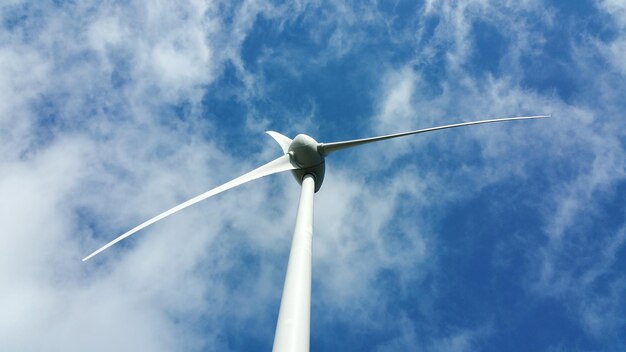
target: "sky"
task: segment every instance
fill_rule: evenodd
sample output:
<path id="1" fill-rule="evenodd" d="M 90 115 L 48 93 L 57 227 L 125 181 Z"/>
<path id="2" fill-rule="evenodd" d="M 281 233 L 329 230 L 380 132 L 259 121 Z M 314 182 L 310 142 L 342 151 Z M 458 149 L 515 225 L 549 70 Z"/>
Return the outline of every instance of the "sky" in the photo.
<path id="1" fill-rule="evenodd" d="M 0 350 L 11 351 L 271 351 L 300 189 L 289 173 L 265 177 L 199 203 L 140 232 L 84 263 L 81 259 L 120 234 L 160 212 L 280 156 L 280 147 L 263 132 L 271 129 L 292 137 L 303 132 L 324 143 L 488 118 L 552 113 L 551 119 L 484 125 L 434 132 L 337 152 L 327 158 L 325 183 L 315 197 L 311 326 L 311 351 L 626 351 L 626 46 L 626 2 L 618 0 L 316 1 L 4 1 L 0 8 Z"/>

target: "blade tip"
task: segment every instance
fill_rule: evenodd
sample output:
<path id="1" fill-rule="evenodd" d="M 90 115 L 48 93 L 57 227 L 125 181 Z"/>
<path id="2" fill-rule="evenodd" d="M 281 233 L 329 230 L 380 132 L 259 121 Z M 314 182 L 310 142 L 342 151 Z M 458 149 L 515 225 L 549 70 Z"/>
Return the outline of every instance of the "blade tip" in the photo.
<path id="1" fill-rule="evenodd" d="M 92 253 L 87 256 L 80 261 L 85 262 L 93 257 L 100 252 L 98 251 L 93 253 Z"/>

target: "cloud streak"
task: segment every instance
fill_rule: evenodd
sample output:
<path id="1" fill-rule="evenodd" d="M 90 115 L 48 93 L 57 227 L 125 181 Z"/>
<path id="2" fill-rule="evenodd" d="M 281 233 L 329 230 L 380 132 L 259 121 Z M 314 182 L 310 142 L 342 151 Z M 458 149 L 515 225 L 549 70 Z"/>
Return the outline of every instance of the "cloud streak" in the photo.
<path id="1" fill-rule="evenodd" d="M 298 2 L 282 5 L 256 1 L 224 2 L 36 3 L 15 1 L 3 5 L 0 35 L 0 277 L 0 341 L 7 350 L 258 350 L 271 348 L 299 189 L 288 174 L 260 180 L 188 209 L 116 246 L 88 265 L 80 265 L 83 256 L 138 223 L 174 205 L 271 160 L 281 152 L 274 142 L 258 135 L 264 128 L 309 133 L 321 140 L 361 137 L 476 119 L 553 112 L 553 120 L 476 127 L 435 133 L 363 148 L 328 158 L 328 174 L 322 191 L 316 194 L 312 342 L 315 350 L 444 350 L 507 349 L 502 341 L 526 341 L 519 349 L 622 349 L 624 304 L 624 207 L 625 151 L 622 119 L 624 8 L 616 1 L 600 1 L 589 10 L 610 19 L 608 37 L 590 24 L 580 36 L 559 19 L 571 9 L 558 2 L 428 2 L 422 7 L 405 5 Z M 527 326 L 547 329 L 552 337 L 532 339 L 542 333 Z M 574 20 L 585 16 L 569 11 Z"/>

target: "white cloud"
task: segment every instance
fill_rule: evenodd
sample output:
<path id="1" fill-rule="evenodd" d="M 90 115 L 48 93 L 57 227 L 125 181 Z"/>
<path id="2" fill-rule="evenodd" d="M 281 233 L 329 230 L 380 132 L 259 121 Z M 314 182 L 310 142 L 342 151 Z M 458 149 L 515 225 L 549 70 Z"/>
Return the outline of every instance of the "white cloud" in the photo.
<path id="1" fill-rule="evenodd" d="M 10 48 L 0 48 L 0 97 L 0 137 L 5 148 L 0 151 L 0 157 L 4 160 L 10 160 L 19 156 L 28 146 L 29 136 L 32 132 L 32 127 L 34 116 L 31 106 L 35 99 L 47 89 L 50 83 L 46 78 L 50 70 L 50 66 L 39 53 L 23 45 L 17 45 Z"/>
<path id="2" fill-rule="evenodd" d="M 599 263 L 588 268 L 566 267 L 576 252 L 576 242 L 593 242 L 594 233 L 577 234 L 573 229 L 582 217 L 593 216 L 593 203 L 612 192 L 613 188 L 626 178 L 626 158 L 618 106 L 624 103 L 613 93 L 616 87 L 624 87 L 610 70 L 598 72 L 594 60 L 594 40 L 573 44 L 575 53 L 586 53 L 575 58 L 579 76 L 607 87 L 594 91 L 586 91 L 583 99 L 569 103 L 554 95 L 541 94 L 521 87 L 520 56 L 535 54 L 537 47 L 530 38 L 541 38 L 540 34 L 529 32 L 524 23 L 511 23 L 510 46 L 515 53 L 503 56 L 507 65 L 517 69 L 506 71 L 511 76 L 478 78 L 466 69 L 473 47 L 470 43 L 472 20 L 486 20 L 501 25 L 512 18 L 501 14 L 497 4 L 484 1 L 461 5 L 445 2 L 429 3 L 425 16 L 441 16 L 442 23 L 435 29 L 436 40 L 426 44 L 425 50 L 415 55 L 414 62 L 428 62 L 439 44 L 446 43 L 446 78 L 443 82 L 441 92 L 433 97 L 431 91 L 423 84 L 420 70 L 415 72 L 412 64 L 388 71 L 385 77 L 397 77 L 394 84 L 383 85 L 377 112 L 371 124 L 381 133 L 393 132 L 388 126 L 402 126 L 406 130 L 467 120 L 518 115 L 551 113 L 555 116 L 551 120 L 476 127 L 440 135 L 418 136 L 407 142 L 412 148 L 394 148 L 394 155 L 385 154 L 384 150 L 371 148 L 363 165 L 366 169 L 375 167 L 366 160 L 384 158 L 382 169 L 387 169 L 392 165 L 404 165 L 403 160 L 428 146 L 436 146 L 455 157 L 477 157 L 467 152 L 467 146 L 478 144 L 478 157 L 488 162 L 489 170 L 482 166 L 462 165 L 451 174 L 433 174 L 428 180 L 429 188 L 421 195 L 440 205 L 469 197 L 484 187 L 511 178 L 530 178 L 527 167 L 541 165 L 546 171 L 561 167 L 574 169 L 563 179 L 550 170 L 548 192 L 540 206 L 544 215 L 546 243 L 537 256 L 530 252 L 528 260 L 541 265 L 530 265 L 528 290 L 534 294 L 559 298 L 568 306 L 575 306 L 583 326 L 597 336 L 600 331 L 616 331 L 623 323 L 607 312 L 621 305 L 624 288 L 620 280 L 613 282 L 610 293 L 604 297 L 597 297 L 592 290 L 602 276 L 611 273 L 616 249 L 623 248 L 623 234 L 615 234 L 608 239 L 608 251 L 599 251 L 603 246 L 589 246 L 587 255 L 596 255 Z M 422 169 L 437 165 L 420 156 L 421 166 L 415 175 L 391 175 L 399 184 L 428 173 Z M 606 56 L 620 68 L 623 62 L 619 44 L 621 34 L 609 47 Z M 517 6 L 512 12 L 537 10 L 537 3 L 530 1 Z M 417 120 L 417 115 L 431 118 Z M 455 117 L 451 121 L 439 117 Z M 543 13 L 548 19 L 553 15 Z"/>
<path id="3" fill-rule="evenodd" d="M 613 17 L 617 24 L 623 28 L 626 28 L 626 5 L 622 1 L 616 0 L 597 0 L 596 3 L 598 7 L 604 10 L 608 14 Z"/>
<path id="4" fill-rule="evenodd" d="M 38 30 L 27 33 L 1 33 L 6 40 L 1 48 L 2 106 L 0 124 L 2 131 L 0 186 L 2 190 L 2 270 L 0 339 L 8 350 L 175 350 L 211 348 L 229 350 L 218 337 L 225 327 L 220 322 L 229 314 L 231 321 L 248 321 L 265 311 L 263 306 L 250 304 L 246 298 L 252 291 L 267 299 L 276 295 L 274 262 L 260 255 L 262 275 L 239 289 L 227 288 L 229 272 L 242 271 L 227 254 L 243 244 L 239 230 L 227 236 L 223 228 L 243 212 L 248 224 L 275 216 L 276 208 L 262 206 L 268 196 L 268 184 L 258 180 L 255 193 L 244 202 L 222 197 L 219 203 L 201 205 L 143 233 L 93 262 L 82 264 L 80 258 L 131 225 L 254 166 L 253 155 L 244 166 L 235 163 L 232 155 L 226 154 L 203 138 L 211 126 L 194 112 L 187 123 L 161 124 L 163 105 L 187 98 L 197 105 L 202 95 L 202 86 L 210 84 L 228 56 L 215 55 L 222 50 L 236 53 L 244 34 L 235 43 L 219 39 L 228 31 L 217 17 L 208 16 L 205 4 L 103 5 L 91 8 L 69 4 L 59 7 L 39 5 L 46 15 Z M 285 219 L 280 227 L 266 219 L 249 234 L 266 251 L 276 251 L 262 232 L 289 234 L 290 223 Z M 58 98 L 52 122 L 39 122 L 42 112 L 36 105 L 44 97 Z M 110 78 L 120 69 L 126 84 L 117 88 Z M 194 328 L 199 320 L 208 330 Z M 262 278 L 271 272 L 270 285 Z M 235 316 L 229 306 L 237 306 Z M 262 319 L 253 324 L 267 324 Z"/>
<path id="5" fill-rule="evenodd" d="M 626 54 L 626 40 L 624 36 L 626 33 L 626 4 L 620 1 L 614 0 L 598 0 L 596 4 L 613 22 L 614 28 L 617 32 L 619 34 L 607 42 L 599 40 L 592 40 L 602 53 L 612 65 L 616 69 L 624 76 L 626 76 L 626 64 L 623 59 Z"/>
<path id="6" fill-rule="evenodd" d="M 258 181 L 183 212 L 119 245 L 93 262 L 82 264 L 79 259 L 129 226 L 260 164 L 279 151 L 268 139 L 258 154 L 242 157 L 206 139 L 221 122 L 201 119 L 201 98 L 228 62 L 232 62 L 246 86 L 240 96 L 261 95 L 269 81 L 248 71 L 238 53 L 257 16 L 266 16 L 284 25 L 306 17 L 306 10 L 321 5 L 300 3 L 276 7 L 252 0 L 241 4 L 191 1 L 173 4 L 167 2 L 118 4 L 39 6 L 46 15 L 36 28 L 16 32 L 3 29 L 0 50 L 0 190 L 1 198 L 0 295 L 0 339 L 8 350 L 77 349 L 100 350 L 229 350 L 222 337 L 228 326 L 248 326 L 272 334 L 275 314 L 266 310 L 279 298 L 292 227 L 298 191 L 289 174 Z M 624 178 L 624 154 L 618 120 L 601 117 L 594 106 L 570 104 L 520 87 L 519 76 L 476 79 L 463 69 L 474 48 L 470 39 L 472 20 L 488 20 L 501 26 L 507 19 L 505 6 L 483 0 L 469 3 L 430 2 L 423 16 L 440 15 L 442 19 L 433 37 L 416 56 L 397 66 L 381 65 L 379 97 L 371 125 L 376 134 L 478 118 L 516 114 L 554 112 L 555 120 L 522 125 L 500 125 L 403 140 L 391 155 L 383 148 L 354 153 L 350 170 L 329 162 L 329 174 L 322 192 L 317 194 L 314 254 L 316 286 L 328 320 L 349 321 L 357 326 L 381 327 L 386 321 L 385 305 L 393 299 L 375 280 L 384 269 L 397 273 L 401 289 L 436 271 L 437 241 L 429 218 L 399 219 L 393 215 L 406 201 L 418 211 L 469 198 L 483 187 L 510 177 L 526 178 L 526 166 L 548 158 L 557 162 L 570 158 L 573 150 L 582 150 L 587 158 L 568 160 L 582 172 L 563 184 L 553 180 L 544 205 L 547 243 L 539 258 L 543 272 L 528 274 L 548 294 L 570 291 L 582 283 L 587 286 L 608 270 L 624 240 L 623 232 L 610 238 L 598 264 L 579 277 L 561 278 L 560 246 L 573 235 L 567 231 L 599 192 L 607 192 Z M 381 14 L 340 4 L 333 7 L 310 36 L 326 46 L 316 65 L 341 57 L 368 38 L 358 27 L 361 20 L 376 24 Z M 403 334 L 388 347 L 424 345 L 431 350 L 469 350 L 492 330 L 479 321 L 475 327 L 425 342 L 406 320 L 394 323 Z M 617 281 L 605 299 L 596 299 L 587 291 L 573 297 L 586 325 L 595 332 L 613 328 L 619 323 L 605 318 L 625 288 Z M 458 159 L 475 151 L 494 167 L 466 164 L 440 174 L 427 169 L 438 161 L 407 167 L 400 161 L 431 145 Z M 519 68 L 519 57 L 542 48 L 541 36 L 523 22 L 512 24 L 512 51 L 502 60 Z M 414 63 L 427 61 L 444 46 L 449 77 L 442 79 L 441 93 L 433 95 Z M 300 71 L 288 53 L 267 52 L 260 60 L 277 61 L 296 77 Z M 176 121 L 165 108 L 189 100 L 192 109 L 186 121 Z M 55 98 L 54 122 L 42 123 L 40 101 Z M 299 126 L 315 129 L 315 103 L 311 101 Z M 522 1 L 516 12 L 538 11 L 538 1 Z M 249 117 L 244 128 L 257 131 L 267 123 Z M 429 311 L 433 297 L 424 297 L 417 310 Z M 365 176 L 386 171 L 383 179 Z M 619 3 L 603 2 L 608 9 Z"/>

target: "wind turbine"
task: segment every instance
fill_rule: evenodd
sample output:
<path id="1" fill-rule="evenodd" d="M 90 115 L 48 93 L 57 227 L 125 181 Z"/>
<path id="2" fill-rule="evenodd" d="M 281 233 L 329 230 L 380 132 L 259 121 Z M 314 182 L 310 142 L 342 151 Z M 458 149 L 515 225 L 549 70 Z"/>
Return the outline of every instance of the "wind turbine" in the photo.
<path id="1" fill-rule="evenodd" d="M 312 248 L 313 196 L 320 188 L 323 182 L 325 171 L 325 159 L 329 154 L 343 149 L 394 138 L 458 127 L 498 122 L 544 118 L 550 117 L 550 115 L 500 118 L 454 124 L 374 137 L 329 143 L 319 143 L 308 135 L 300 134 L 291 139 L 277 132 L 271 131 L 266 132 L 279 144 L 284 154 L 278 158 L 264 165 L 226 183 L 188 200 L 150 219 L 126 232 L 82 259 L 83 262 L 91 258 L 120 241 L 150 225 L 189 206 L 215 195 L 250 181 L 273 174 L 291 170 L 296 179 L 301 185 L 301 193 L 287 269 L 276 328 L 273 348 L 273 352 L 294 351 L 300 352 L 309 351 L 310 341 L 311 252 Z"/>

